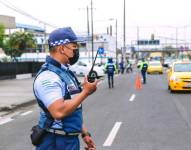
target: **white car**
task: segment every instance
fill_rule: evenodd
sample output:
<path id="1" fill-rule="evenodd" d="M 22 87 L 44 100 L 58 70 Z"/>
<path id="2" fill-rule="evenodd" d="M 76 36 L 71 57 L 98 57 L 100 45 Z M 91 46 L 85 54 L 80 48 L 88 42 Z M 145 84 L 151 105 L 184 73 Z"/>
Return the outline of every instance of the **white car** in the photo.
<path id="1" fill-rule="evenodd" d="M 81 76 L 88 75 L 89 71 L 91 70 L 92 64 L 90 63 L 79 60 L 77 63 L 71 66 L 70 65 L 70 70 L 76 74 L 77 76 Z M 94 72 L 96 76 L 101 77 L 105 76 L 103 68 L 101 66 L 95 65 L 93 69 Z"/>

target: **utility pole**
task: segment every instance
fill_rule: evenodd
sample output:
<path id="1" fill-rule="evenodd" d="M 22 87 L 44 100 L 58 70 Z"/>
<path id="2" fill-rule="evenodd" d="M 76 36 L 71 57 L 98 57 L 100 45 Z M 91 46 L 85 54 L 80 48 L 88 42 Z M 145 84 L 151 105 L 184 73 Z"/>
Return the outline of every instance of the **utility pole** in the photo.
<path id="1" fill-rule="evenodd" d="M 117 45 L 118 47 L 117 38 L 117 18 L 116 20 L 116 65 L 118 66 L 117 51 Z"/>
<path id="2" fill-rule="evenodd" d="M 176 55 L 177 59 L 180 52 L 178 50 L 178 27 L 175 27 L 176 32 L 175 30 L 176 34 L 176 52 L 177 50 Z"/>
<path id="3" fill-rule="evenodd" d="M 46 34 L 46 24 L 44 24 L 44 48 L 43 52 L 46 52 L 46 37 L 47 39 Z M 43 44 L 43 43 L 42 42 L 42 44 Z"/>
<path id="4" fill-rule="evenodd" d="M 90 34 L 89 21 L 89 7 L 87 5 L 87 37 L 88 51 L 88 61 L 90 61 L 90 55 L 89 42 Z M 86 47 L 87 47 L 87 46 L 86 45 Z"/>
<path id="5" fill-rule="evenodd" d="M 137 25 L 137 46 L 138 56 L 139 58 L 139 27 Z"/>
<path id="6" fill-rule="evenodd" d="M 125 7 L 126 3 L 125 5 L 125 0 L 124 1 L 124 15 L 123 13 L 124 19 L 124 24 L 123 29 L 124 33 L 122 34 L 124 34 L 123 39 L 123 47 L 122 58 L 123 58 L 126 52 L 126 27 L 125 29 L 126 23 L 126 14 L 125 16 L 126 10 L 126 5 Z"/>
<path id="7" fill-rule="evenodd" d="M 94 36 L 93 29 L 93 4 L 92 0 L 91 1 L 91 28 L 92 36 L 91 40 L 92 44 L 92 63 L 93 65 L 94 55 L 94 39 L 93 34 Z"/>

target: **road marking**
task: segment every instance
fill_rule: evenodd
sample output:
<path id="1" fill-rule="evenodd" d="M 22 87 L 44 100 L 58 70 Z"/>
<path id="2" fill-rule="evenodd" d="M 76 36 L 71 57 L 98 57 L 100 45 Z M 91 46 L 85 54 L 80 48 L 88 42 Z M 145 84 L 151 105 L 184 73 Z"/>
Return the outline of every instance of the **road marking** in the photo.
<path id="1" fill-rule="evenodd" d="M 25 116 L 33 112 L 34 111 L 29 111 L 22 113 L 21 116 Z"/>
<path id="2" fill-rule="evenodd" d="M 116 122 L 110 133 L 104 143 L 103 146 L 111 146 L 116 135 L 122 123 L 123 122 Z"/>
<path id="3" fill-rule="evenodd" d="M 134 100 L 136 96 L 137 95 L 133 94 L 132 95 L 129 100 L 130 101 L 134 101 Z"/>
<path id="4" fill-rule="evenodd" d="M 0 121 L 0 125 L 1 125 L 5 124 L 13 120 L 12 118 L 2 118 Z"/>

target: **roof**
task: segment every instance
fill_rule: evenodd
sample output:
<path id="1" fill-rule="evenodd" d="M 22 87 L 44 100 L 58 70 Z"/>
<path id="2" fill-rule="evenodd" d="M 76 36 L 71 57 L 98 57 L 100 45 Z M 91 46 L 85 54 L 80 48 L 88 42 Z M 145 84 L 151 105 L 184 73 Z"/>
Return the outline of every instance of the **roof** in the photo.
<path id="1" fill-rule="evenodd" d="M 45 29 L 41 28 L 42 27 L 32 25 L 24 24 L 16 23 L 16 28 L 23 28 L 28 30 L 32 30 L 38 32 L 45 32 Z"/>

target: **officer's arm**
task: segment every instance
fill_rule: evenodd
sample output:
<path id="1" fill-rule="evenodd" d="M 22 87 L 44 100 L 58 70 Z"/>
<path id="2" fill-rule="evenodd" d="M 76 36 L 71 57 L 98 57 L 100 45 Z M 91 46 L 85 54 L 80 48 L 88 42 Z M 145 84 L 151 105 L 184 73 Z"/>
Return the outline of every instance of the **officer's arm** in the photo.
<path id="1" fill-rule="evenodd" d="M 51 104 L 48 108 L 49 111 L 53 117 L 54 118 L 60 120 L 58 119 L 62 119 L 70 114 L 75 111 L 78 106 L 91 94 L 96 90 L 98 81 L 96 81 L 93 83 L 91 83 L 87 82 L 87 79 L 85 79 L 82 92 L 80 93 L 70 100 L 65 100 L 62 98 L 57 100 Z"/>
<path id="2" fill-rule="evenodd" d="M 59 120 L 67 116 L 74 111 L 75 111 L 78 106 L 82 103 L 85 98 L 87 98 L 88 94 L 83 91 L 82 92 L 71 100 L 65 100 L 62 98 L 57 100 L 48 107 L 49 112 L 50 112 L 53 117 L 54 118 Z"/>

